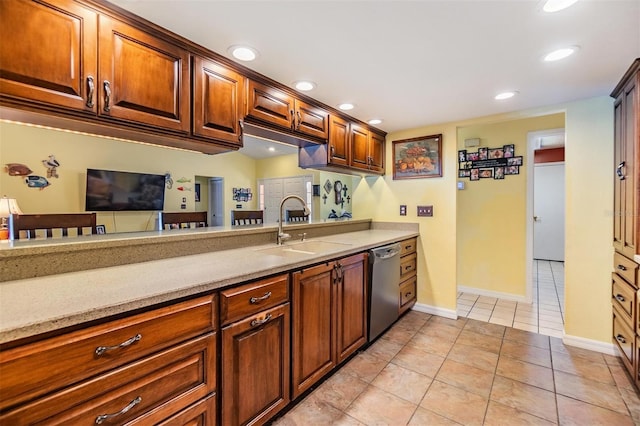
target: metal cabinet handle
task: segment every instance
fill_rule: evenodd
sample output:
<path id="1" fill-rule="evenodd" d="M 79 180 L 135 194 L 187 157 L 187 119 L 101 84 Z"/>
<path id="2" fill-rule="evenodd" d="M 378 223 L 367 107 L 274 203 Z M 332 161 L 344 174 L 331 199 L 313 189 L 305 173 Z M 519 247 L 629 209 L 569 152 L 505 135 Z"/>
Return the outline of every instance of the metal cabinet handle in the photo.
<path id="1" fill-rule="evenodd" d="M 290 110 L 290 114 L 291 118 L 290 119 L 291 123 L 290 126 L 292 130 L 295 130 L 295 117 L 294 110 Z"/>
<path id="2" fill-rule="evenodd" d="M 141 334 L 136 334 L 136 335 L 125 341 L 120 344 L 111 346 L 100 346 L 95 349 L 95 355 L 100 356 L 106 352 L 112 350 L 119 349 L 127 347 L 140 340 L 141 340 L 142 336 Z"/>
<path id="3" fill-rule="evenodd" d="M 110 86 L 110 82 L 106 80 L 104 80 L 103 84 L 105 93 L 104 100 L 104 106 L 103 108 L 105 112 L 109 112 L 110 110 L 111 90 Z"/>
<path id="4" fill-rule="evenodd" d="M 620 302 L 625 302 L 626 300 L 621 294 L 617 294 L 616 296 L 615 294 L 615 299 L 619 301 Z"/>
<path id="5" fill-rule="evenodd" d="M 302 120 L 301 117 L 300 111 L 296 111 L 297 119 L 296 131 L 297 130 L 299 130 L 301 123 Z"/>
<path id="6" fill-rule="evenodd" d="M 272 316 L 272 314 L 268 314 L 263 320 L 255 319 L 251 321 L 250 325 L 253 327 L 259 326 L 264 324 L 271 320 Z"/>
<path id="7" fill-rule="evenodd" d="M 244 126 L 244 124 L 243 120 L 239 120 L 239 129 L 240 131 L 238 137 L 238 139 L 241 143 L 243 139 Z"/>
<path id="8" fill-rule="evenodd" d="M 620 181 L 621 180 L 625 180 L 625 177 L 622 171 L 623 167 L 625 167 L 625 161 L 623 161 L 617 166 L 616 171 L 616 173 Z"/>
<path id="9" fill-rule="evenodd" d="M 619 270 L 625 271 L 628 269 L 623 265 L 619 264 L 617 267 Z"/>
<path id="10" fill-rule="evenodd" d="M 626 340 L 623 335 L 619 334 L 616 337 L 615 335 L 616 340 L 621 343 L 625 344 L 626 342 Z"/>
<path id="11" fill-rule="evenodd" d="M 251 297 L 250 299 L 250 303 L 253 304 L 257 304 L 271 297 L 272 293 L 270 291 L 266 293 L 261 297 Z"/>
<path id="12" fill-rule="evenodd" d="M 95 84 L 94 79 L 92 76 L 88 76 L 87 79 L 87 83 L 88 91 L 86 105 L 89 109 L 94 107 L 94 101 L 93 101 L 95 89 Z"/>
<path id="13" fill-rule="evenodd" d="M 405 293 L 405 298 L 409 298 L 412 294 L 412 292 L 407 292 L 409 293 Z"/>
<path id="14" fill-rule="evenodd" d="M 132 400 L 129 404 L 119 411 L 115 413 L 109 414 L 104 414 L 97 416 L 95 420 L 95 424 L 102 424 L 106 420 L 122 415 L 126 413 L 142 401 L 142 398 L 139 396 Z"/>
<path id="15" fill-rule="evenodd" d="M 331 145 L 330 148 L 330 155 L 332 159 L 335 154 L 335 146 Z"/>

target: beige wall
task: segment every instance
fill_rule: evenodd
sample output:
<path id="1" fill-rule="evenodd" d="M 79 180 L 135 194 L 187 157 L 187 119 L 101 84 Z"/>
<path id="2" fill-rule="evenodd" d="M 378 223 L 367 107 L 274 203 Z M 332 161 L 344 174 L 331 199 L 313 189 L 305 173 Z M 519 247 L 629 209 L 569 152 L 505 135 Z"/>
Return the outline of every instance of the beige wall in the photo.
<path id="1" fill-rule="evenodd" d="M 477 181 L 471 181 L 467 178 L 458 179 L 465 183 L 465 189 L 457 191 L 457 284 L 463 286 L 518 297 L 524 300 L 526 293 L 526 230 L 527 222 L 526 211 L 527 185 L 527 132 L 564 127 L 564 113 L 550 115 L 493 123 L 469 125 L 458 128 L 457 149 L 464 150 L 464 139 L 481 138 L 480 146 L 466 149 L 470 152 L 475 152 L 480 147 L 491 148 L 500 148 L 507 144 L 515 144 L 515 156 L 523 156 L 523 162 L 518 175 L 506 175 L 504 179 L 481 179 Z"/>

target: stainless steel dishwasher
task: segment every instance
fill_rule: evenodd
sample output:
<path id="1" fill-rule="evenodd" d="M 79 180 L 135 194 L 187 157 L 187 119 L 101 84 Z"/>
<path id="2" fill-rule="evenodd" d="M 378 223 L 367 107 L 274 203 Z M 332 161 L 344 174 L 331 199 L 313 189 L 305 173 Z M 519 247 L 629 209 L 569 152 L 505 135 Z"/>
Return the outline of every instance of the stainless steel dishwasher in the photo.
<path id="1" fill-rule="evenodd" d="M 400 257 L 401 247 L 399 243 L 389 245 L 369 250 L 370 268 L 369 295 L 368 341 L 371 342 L 375 339 L 393 323 L 398 319 L 399 299 Z"/>

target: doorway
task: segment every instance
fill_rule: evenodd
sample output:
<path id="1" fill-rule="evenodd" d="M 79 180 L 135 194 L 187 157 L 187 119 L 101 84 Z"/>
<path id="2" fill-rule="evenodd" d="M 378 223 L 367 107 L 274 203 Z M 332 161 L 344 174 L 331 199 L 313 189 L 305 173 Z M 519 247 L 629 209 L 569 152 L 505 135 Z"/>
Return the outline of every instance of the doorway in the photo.
<path id="1" fill-rule="evenodd" d="M 209 193 L 208 210 L 209 222 L 210 226 L 224 226 L 224 178 L 220 177 L 213 177 L 208 180 Z"/>

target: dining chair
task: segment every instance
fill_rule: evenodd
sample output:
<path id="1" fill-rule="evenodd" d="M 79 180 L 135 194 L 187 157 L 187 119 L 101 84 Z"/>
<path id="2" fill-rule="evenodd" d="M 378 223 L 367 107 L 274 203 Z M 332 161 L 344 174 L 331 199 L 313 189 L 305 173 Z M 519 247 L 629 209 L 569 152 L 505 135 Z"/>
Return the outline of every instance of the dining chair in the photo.
<path id="1" fill-rule="evenodd" d="M 305 214 L 304 210 L 286 210 L 286 221 L 289 222 L 308 222 L 309 216 L 308 214 Z"/>
<path id="2" fill-rule="evenodd" d="M 159 216 L 160 229 L 177 229 L 207 227 L 208 225 L 207 217 L 208 215 L 207 211 L 203 211 L 199 212 L 160 212 Z"/>
<path id="3" fill-rule="evenodd" d="M 44 238 L 53 238 L 55 230 L 56 237 L 58 233 L 63 237 L 69 237 L 69 230 L 75 230 L 76 236 L 96 234 L 96 213 L 71 213 L 67 214 L 11 214 L 9 227 L 12 240 L 25 239 L 33 239 L 43 234 Z"/>
<path id="4" fill-rule="evenodd" d="M 264 216 L 264 212 L 261 210 L 232 210 L 231 213 L 232 213 L 231 222 L 233 226 L 255 225 L 259 224 L 263 224 Z"/>

